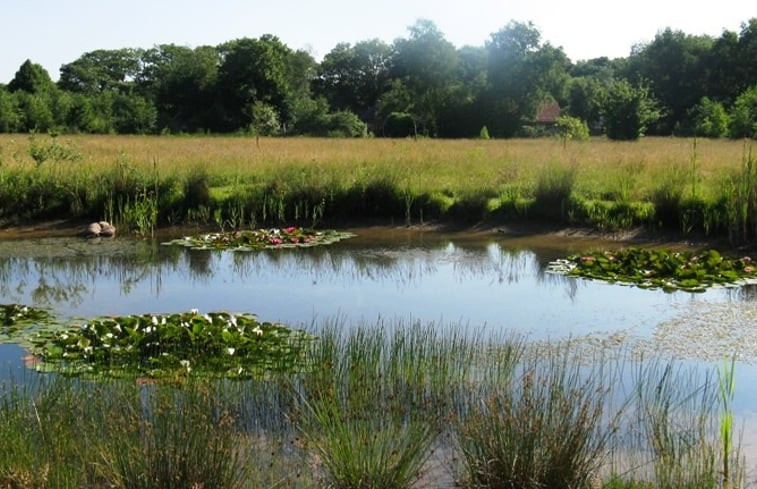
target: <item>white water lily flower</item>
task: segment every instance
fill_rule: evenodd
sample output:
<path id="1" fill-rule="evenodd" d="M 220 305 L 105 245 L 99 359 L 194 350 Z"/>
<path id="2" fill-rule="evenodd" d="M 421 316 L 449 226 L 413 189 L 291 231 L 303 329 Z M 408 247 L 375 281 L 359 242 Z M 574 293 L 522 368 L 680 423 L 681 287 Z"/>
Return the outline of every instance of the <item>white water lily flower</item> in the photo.
<path id="1" fill-rule="evenodd" d="M 155 330 L 155 328 L 151 326 L 149 326 L 144 329 L 144 332 L 149 334 L 150 333 L 154 330 Z"/>
<path id="2" fill-rule="evenodd" d="M 105 337 L 110 339 L 114 337 L 113 333 L 109 332 L 105 334 Z"/>
<path id="3" fill-rule="evenodd" d="M 93 349 L 92 346 L 88 346 L 83 349 L 83 352 L 87 354 L 92 353 Z"/>
<path id="4" fill-rule="evenodd" d="M 120 333 L 122 332 L 122 328 L 121 328 L 120 324 L 116 324 L 113 329 L 118 332 Z"/>
<path id="5" fill-rule="evenodd" d="M 235 328 L 237 325 L 237 319 L 234 315 L 230 315 L 229 319 L 229 323 L 233 325 Z"/>
<path id="6" fill-rule="evenodd" d="M 165 316 L 163 316 L 161 320 L 161 325 L 166 325 L 167 321 Z"/>
<path id="7" fill-rule="evenodd" d="M 61 334 L 60 338 L 63 340 L 67 340 L 69 337 L 69 335 L 65 333 Z"/>
<path id="8" fill-rule="evenodd" d="M 153 325 L 158 325 L 158 320 L 156 316 L 152 316 L 152 321 Z"/>
<path id="9" fill-rule="evenodd" d="M 237 372 L 239 376 L 243 371 L 244 370 L 243 367 L 239 367 Z"/>
<path id="10" fill-rule="evenodd" d="M 203 315 L 205 316 L 203 316 L 206 321 L 211 322 L 212 322 L 212 318 L 207 313 Z"/>
<path id="11" fill-rule="evenodd" d="M 258 326 L 257 326 L 251 331 L 254 333 L 259 336 L 261 336 L 263 333 L 262 329 Z"/>
<path id="12" fill-rule="evenodd" d="M 190 311 L 191 314 L 195 315 L 199 314 L 199 309 L 195 308 L 192 308 Z"/>
<path id="13" fill-rule="evenodd" d="M 227 351 L 229 355 L 233 355 L 235 351 L 235 348 L 231 347 L 229 347 L 228 346 Z"/>

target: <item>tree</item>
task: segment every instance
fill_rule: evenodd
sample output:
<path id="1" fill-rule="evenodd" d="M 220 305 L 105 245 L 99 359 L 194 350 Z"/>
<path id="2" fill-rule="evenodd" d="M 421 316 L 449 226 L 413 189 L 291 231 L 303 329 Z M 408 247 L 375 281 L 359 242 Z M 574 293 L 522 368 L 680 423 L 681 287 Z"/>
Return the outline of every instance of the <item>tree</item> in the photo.
<path id="1" fill-rule="evenodd" d="M 41 65 L 34 63 L 27 59 L 20 67 L 13 78 L 10 82 L 7 87 L 10 92 L 24 91 L 30 94 L 34 94 L 52 91 L 55 86 L 46 70 Z"/>
<path id="2" fill-rule="evenodd" d="M 258 39 L 242 38 L 221 46 L 222 61 L 219 70 L 217 87 L 218 95 L 223 107 L 223 117 L 219 129 L 229 131 L 244 129 L 248 128 L 251 122 L 251 113 L 249 109 L 254 103 L 259 101 L 270 105 L 275 109 L 281 122 L 286 124 L 292 116 L 291 111 L 290 91 L 287 76 L 287 63 L 291 50 L 274 36 L 265 35 Z"/>
<path id="3" fill-rule="evenodd" d="M 610 139 L 621 140 L 635 140 L 644 135 L 647 127 L 660 118 L 661 113 L 656 102 L 649 94 L 649 89 L 645 85 L 634 86 L 624 78 L 610 84 L 603 102 L 603 114 L 605 121 L 607 135 Z"/>
<path id="4" fill-rule="evenodd" d="M 273 107 L 261 101 L 256 101 L 251 108 L 251 123 L 250 128 L 256 136 L 271 136 L 277 134 L 280 129 L 280 125 L 276 111 Z"/>
<path id="5" fill-rule="evenodd" d="M 446 40 L 433 22 L 422 19 L 409 28 L 410 34 L 409 39 L 398 39 L 394 44 L 394 54 L 392 58 L 392 77 L 402 81 L 402 86 L 406 89 L 411 101 L 410 105 L 400 110 L 412 114 L 421 132 L 430 136 L 436 136 L 438 132 L 440 112 L 449 101 L 458 63 L 457 52 L 454 46 Z"/>
<path id="6" fill-rule="evenodd" d="M 61 67 L 58 85 L 61 89 L 74 92 L 89 94 L 94 94 L 110 90 L 122 92 L 129 92 L 140 72 L 141 66 L 140 60 L 143 50 L 126 48 L 114 50 L 97 50 L 85 53 L 76 60 Z"/>
<path id="7" fill-rule="evenodd" d="M 219 125 L 217 121 L 219 109 L 216 87 L 221 57 L 217 49 L 209 46 L 202 46 L 192 49 L 171 44 L 159 46 L 145 52 L 142 58 L 143 70 L 137 81 L 140 93 L 153 102 L 157 110 L 157 126 L 175 132 L 195 132 L 203 130 L 218 130 Z"/>
<path id="8" fill-rule="evenodd" d="M 749 137 L 757 139 L 757 83 L 746 90 L 738 96 L 730 112 L 731 118 L 729 130 L 730 136 L 733 138 Z"/>
<path id="9" fill-rule="evenodd" d="M 668 28 L 657 34 L 651 43 L 636 47 L 629 60 L 625 78 L 637 83 L 648 83 L 652 95 L 666 108 L 666 112 L 659 121 L 659 126 L 654 129 L 656 134 L 670 134 L 676 124 L 685 117 L 686 111 L 706 95 L 707 76 L 706 62 L 714 41 L 708 36 L 698 36 L 688 35 L 681 31 L 674 31 Z"/>
<path id="10" fill-rule="evenodd" d="M 681 136 L 695 136 L 713 138 L 718 138 L 726 135 L 728 130 L 729 120 L 728 115 L 723 105 L 707 97 L 703 97 L 700 102 L 692 107 L 687 111 L 685 119 L 677 127 L 675 133 Z"/>
<path id="11" fill-rule="evenodd" d="M 488 108 L 486 124 L 492 134 L 497 136 L 508 137 L 515 135 L 525 121 L 533 117 L 540 104 L 547 98 L 563 99 L 569 61 L 562 50 L 548 44 L 541 46 L 540 41 L 541 33 L 530 23 L 510 22 L 507 26 L 492 35 L 486 46 L 488 53 L 488 88 L 484 98 L 484 106 Z"/>
<path id="12" fill-rule="evenodd" d="M 21 120 L 18 107 L 14 96 L 4 88 L 0 88 L 0 132 L 5 133 L 16 132 L 20 130 Z"/>
<path id="13" fill-rule="evenodd" d="M 353 46 L 347 43 L 340 43 L 325 56 L 319 67 L 318 76 L 314 82 L 314 88 L 317 94 L 325 96 L 332 108 L 339 110 L 349 110 L 359 115 L 367 122 L 374 126 L 380 96 L 387 89 L 390 75 L 391 47 L 382 41 L 375 39 L 359 42 Z"/>

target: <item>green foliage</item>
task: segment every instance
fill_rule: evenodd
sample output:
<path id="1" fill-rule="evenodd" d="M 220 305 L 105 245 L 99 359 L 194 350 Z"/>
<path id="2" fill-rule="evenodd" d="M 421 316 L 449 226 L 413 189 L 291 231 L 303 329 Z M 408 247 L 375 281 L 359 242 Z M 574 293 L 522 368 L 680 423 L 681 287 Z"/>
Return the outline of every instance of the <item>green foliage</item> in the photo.
<path id="1" fill-rule="evenodd" d="M 268 249 L 308 247 L 331 244 L 352 237 L 351 233 L 331 230 L 319 231 L 295 227 L 286 227 L 281 229 L 264 229 L 240 231 L 213 233 L 192 237 L 186 237 L 163 243 L 165 245 L 176 245 L 188 247 L 195 249 L 228 249 L 238 251 L 248 251 L 268 248 Z"/>
<path id="2" fill-rule="evenodd" d="M 240 489 L 247 475 L 256 469 L 246 465 L 245 452 L 240 443 L 233 414 L 213 390 L 198 382 L 189 382 L 177 388 L 158 386 L 141 394 L 124 389 L 108 400 L 108 415 L 104 422 L 107 437 L 103 444 L 102 462 L 104 477 L 112 486 L 131 489 L 174 488 Z"/>
<path id="3" fill-rule="evenodd" d="M 712 100 L 707 97 L 703 97 L 696 105 L 687 110 L 685 119 L 683 123 L 678 125 L 675 131 L 677 135 L 684 136 L 695 136 L 713 138 L 723 137 L 727 134 L 729 122 L 729 117 L 722 104 Z"/>
<path id="4" fill-rule="evenodd" d="M 27 59 L 20 67 L 13 78 L 8 85 L 9 92 L 23 91 L 29 94 L 47 93 L 53 90 L 55 86 L 46 70 L 41 65 L 34 63 Z"/>
<path id="5" fill-rule="evenodd" d="M 40 141 L 34 133 L 29 138 L 29 154 L 32 158 L 38 167 L 49 160 L 58 163 L 66 161 L 71 162 L 76 162 L 82 159 L 82 155 L 72 142 L 60 143 L 57 137 L 51 137 L 49 142 Z"/>
<path id="6" fill-rule="evenodd" d="M 616 140 L 635 140 L 644 135 L 647 128 L 650 124 L 658 120 L 661 114 L 656 102 L 650 95 L 647 86 L 634 86 L 626 80 L 616 80 L 608 88 L 603 105 L 603 113 L 605 120 L 606 131 L 608 138 Z"/>
<path id="7" fill-rule="evenodd" d="M 738 96 L 731 109 L 731 121 L 729 129 L 730 136 L 734 138 L 749 137 L 753 139 L 757 139 L 757 85 L 753 85 Z"/>
<path id="8" fill-rule="evenodd" d="M 201 315 L 196 311 L 178 314 L 127 316 L 91 320 L 82 326 L 41 334 L 35 341 L 33 351 L 42 361 L 40 369 L 57 371 L 69 374 L 90 374 L 100 376 L 137 376 L 166 377 L 188 375 L 192 372 L 201 375 L 247 378 L 272 370 L 291 371 L 299 369 L 304 346 L 310 338 L 307 334 L 287 328 L 282 325 L 259 321 L 252 315 L 215 312 Z"/>
<path id="9" fill-rule="evenodd" d="M 576 140 L 583 141 L 589 139 L 589 130 L 586 122 L 576 117 L 562 115 L 557 118 L 556 122 L 558 135 L 565 141 L 570 140 Z"/>
<path id="10" fill-rule="evenodd" d="M 489 131 L 488 130 L 486 126 L 484 124 L 481 129 L 479 133 L 479 139 L 487 140 L 490 139 Z"/>
<path id="11" fill-rule="evenodd" d="M 272 106 L 261 101 L 255 101 L 251 108 L 251 121 L 250 128 L 255 135 L 266 136 L 272 136 L 277 134 L 280 129 L 280 125 L 278 116 L 275 110 Z"/>
<path id="12" fill-rule="evenodd" d="M 611 426 L 617 415 L 606 412 L 607 391 L 612 387 L 600 368 L 589 368 L 589 372 L 583 372 L 583 363 L 569 347 L 548 347 L 541 351 L 527 352 L 523 362 L 516 367 L 516 373 L 501 384 L 487 385 L 480 399 L 471 402 L 470 409 L 456 425 L 456 432 L 463 456 L 467 487 L 557 487 L 590 488 L 593 477 L 598 473 L 610 442 Z"/>
<path id="13" fill-rule="evenodd" d="M 734 284 L 757 278 L 757 268 L 748 256 L 736 259 L 723 258 L 720 253 L 712 249 L 699 253 L 629 248 L 613 251 L 603 251 L 571 256 L 564 260 L 554 262 L 551 266 L 551 270 L 576 276 L 613 282 L 628 283 L 644 288 L 661 288 L 667 291 L 679 289 L 698 292 L 712 285 Z"/>

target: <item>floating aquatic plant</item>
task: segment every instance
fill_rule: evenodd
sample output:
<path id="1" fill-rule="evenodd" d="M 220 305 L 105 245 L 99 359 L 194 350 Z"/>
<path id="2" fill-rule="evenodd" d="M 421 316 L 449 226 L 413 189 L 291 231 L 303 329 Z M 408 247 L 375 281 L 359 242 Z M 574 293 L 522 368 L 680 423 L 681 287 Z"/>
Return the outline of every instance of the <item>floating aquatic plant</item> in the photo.
<path id="1" fill-rule="evenodd" d="M 280 324 L 258 321 L 254 315 L 217 312 L 202 314 L 194 310 L 187 313 L 156 315 L 147 314 L 95 319 L 79 327 L 39 333 L 31 352 L 42 360 L 37 366 L 37 370 L 58 371 L 69 374 L 91 373 L 103 376 L 138 376 L 161 377 L 193 374 L 237 378 L 246 378 L 259 375 L 267 371 L 289 371 L 297 369 L 304 352 L 305 345 L 312 337 L 304 332 L 292 329 Z"/>
<path id="2" fill-rule="evenodd" d="M 307 247 L 332 244 L 343 239 L 354 237 L 353 233 L 330 230 L 319 231 L 298 227 L 288 227 L 280 229 L 237 230 L 226 232 L 210 233 L 192 237 L 185 237 L 162 243 L 166 245 L 179 245 L 189 247 L 193 249 L 228 249 L 238 251 L 247 251 L 270 248 L 284 248 Z"/>
<path id="3" fill-rule="evenodd" d="M 49 321 L 51 317 L 47 311 L 21 304 L 5 304 L 0 306 L 0 342 L 3 340 L 17 340 L 16 336 L 21 332 L 27 328 L 33 326 Z"/>
<path id="4" fill-rule="evenodd" d="M 710 249 L 699 253 L 629 248 L 613 251 L 599 251 L 581 255 L 574 255 L 562 260 L 557 260 L 549 264 L 547 271 L 612 282 L 631 284 L 645 288 L 660 288 L 668 290 L 702 291 L 713 285 L 735 285 L 752 281 L 757 279 L 757 266 L 749 256 L 733 259 L 723 257 L 718 251 Z"/>

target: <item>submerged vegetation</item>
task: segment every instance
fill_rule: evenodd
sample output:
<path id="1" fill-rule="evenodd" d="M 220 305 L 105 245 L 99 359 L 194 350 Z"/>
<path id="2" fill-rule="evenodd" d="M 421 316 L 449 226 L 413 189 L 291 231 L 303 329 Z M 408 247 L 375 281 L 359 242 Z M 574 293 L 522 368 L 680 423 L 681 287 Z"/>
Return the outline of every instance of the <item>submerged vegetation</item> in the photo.
<path id="1" fill-rule="evenodd" d="M 649 138 L 639 142 L 532 140 L 341 140 L 264 138 L 258 141 L 242 137 L 146 137 L 72 136 L 65 140 L 36 136 L 32 143 L 25 137 L 0 135 L 0 218 L 7 222 L 52 218 L 104 219 L 125 230 L 148 236 L 158 226 L 189 224 L 216 227 L 222 231 L 294 226 L 311 227 L 355 221 L 412 224 L 428 222 L 543 222 L 566 226 L 586 226 L 605 231 L 643 226 L 654 231 L 728 238 L 733 244 L 757 238 L 757 164 L 748 142 Z M 31 145 L 65 147 L 81 157 L 69 160 L 48 159 L 38 164 L 31 153 Z"/>
<path id="2" fill-rule="evenodd" d="M 613 359 L 604 352 L 588 355 L 570 341 L 559 345 L 536 345 L 517 337 L 444 333 L 434 324 L 365 324 L 348 329 L 330 322 L 320 325 L 317 340 L 305 343 L 303 359 L 307 368 L 232 381 L 201 376 L 195 371 L 169 381 L 139 382 L 118 377 L 92 381 L 50 374 L 0 385 L 0 488 L 171 487 L 242 488 L 265 487 L 405 488 L 413 487 L 600 487 L 644 488 L 649 487 L 744 488 L 744 466 L 738 443 L 734 443 L 730 401 L 733 390 L 733 373 L 699 376 L 694 370 L 661 360 Z"/>
<path id="3" fill-rule="evenodd" d="M 573 276 L 635 285 L 642 288 L 660 288 L 667 290 L 703 291 L 707 287 L 715 285 L 734 285 L 754 280 L 757 276 L 757 267 L 749 256 L 733 259 L 724 258 L 718 251 L 712 249 L 697 253 L 693 252 L 629 248 L 612 251 L 599 251 L 587 254 L 575 255 L 550 263 L 548 270 L 557 273 L 566 273 Z"/>

